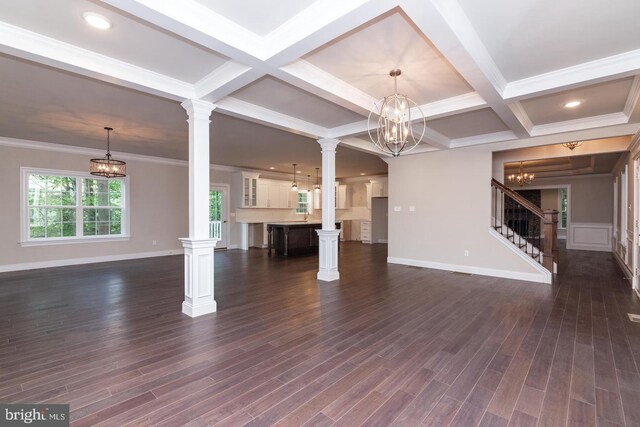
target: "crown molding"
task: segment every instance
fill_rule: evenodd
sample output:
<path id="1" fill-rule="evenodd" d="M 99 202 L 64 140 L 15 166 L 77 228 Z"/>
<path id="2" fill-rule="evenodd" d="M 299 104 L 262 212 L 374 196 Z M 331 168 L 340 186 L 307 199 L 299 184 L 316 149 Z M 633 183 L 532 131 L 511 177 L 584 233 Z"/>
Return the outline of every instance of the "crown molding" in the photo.
<path id="1" fill-rule="evenodd" d="M 492 143 L 504 141 L 512 140 L 517 138 L 515 134 L 510 130 L 506 130 L 508 131 L 504 131 L 469 137 L 455 139 L 451 140 L 450 148 L 458 148 Z"/>
<path id="2" fill-rule="evenodd" d="M 218 111 L 222 111 L 234 116 L 238 116 L 274 127 L 316 139 L 320 137 L 327 137 L 328 129 L 275 111 L 231 97 L 227 97 L 217 103 Z"/>
<path id="3" fill-rule="evenodd" d="M 511 110 L 516 118 L 517 118 L 529 135 L 531 135 L 532 130 L 534 125 L 530 118 L 528 114 L 520 102 L 517 101 L 506 104 Z"/>
<path id="4" fill-rule="evenodd" d="M 264 46 L 264 39 L 222 15 L 215 12 L 199 2 L 194 0 L 180 0 L 179 2 L 151 0 L 102 0 L 103 2 L 153 24 L 165 30 L 179 35 L 195 43 L 241 62 L 253 63 L 260 56 Z"/>
<path id="5" fill-rule="evenodd" d="M 4 146 L 14 148 L 22 149 L 64 153 L 70 154 L 92 156 L 103 156 L 105 152 L 103 149 L 97 149 L 85 147 L 79 147 L 61 144 L 46 142 L 0 137 L 0 147 Z M 129 161 L 134 161 L 158 164 L 171 166 L 188 167 L 188 160 L 183 160 L 166 158 L 116 151 L 111 151 L 112 155 L 117 158 Z M 239 172 L 246 172 L 259 173 L 264 176 L 285 179 L 292 177 L 290 173 L 267 170 L 254 169 L 215 164 L 210 164 L 210 170 L 232 173 Z"/>
<path id="6" fill-rule="evenodd" d="M 631 153 L 632 152 L 636 151 L 640 146 L 640 130 L 638 130 L 634 135 L 629 145 L 628 149 Z"/>
<path id="7" fill-rule="evenodd" d="M 68 145 L 37 141 L 0 137 L 0 146 L 4 146 L 23 149 L 39 150 L 90 156 L 103 156 L 106 150 L 83 147 L 79 147 Z M 181 160 L 159 157 L 136 154 L 116 151 L 111 151 L 112 155 L 117 158 L 136 161 L 152 163 L 175 166 L 188 166 L 187 160 Z"/>
<path id="8" fill-rule="evenodd" d="M 627 117 L 631 117 L 640 99 L 640 75 L 636 75 L 634 79 L 627 98 L 623 112 Z"/>
<path id="9" fill-rule="evenodd" d="M 613 176 L 612 173 L 600 173 L 596 174 L 589 174 L 572 176 L 568 176 L 546 177 L 539 177 L 541 178 L 536 177 L 534 182 L 537 181 L 549 181 L 561 179 L 569 179 L 573 180 L 578 179 L 583 179 L 606 178 L 610 178 Z"/>
<path id="10" fill-rule="evenodd" d="M 578 86 L 586 84 L 594 84 L 599 82 L 617 79 L 633 75 L 640 70 L 640 49 L 631 51 L 561 69 L 514 81 L 507 84 L 502 94 L 503 100 L 518 100 L 533 96 L 537 96 L 561 90 L 563 91 Z"/>
<path id="11" fill-rule="evenodd" d="M 196 94 L 193 85 L 135 65 L 122 61 L 45 36 L 0 21 L 0 52 L 11 55 L 107 82 L 112 83 L 117 79 L 119 85 L 166 98 L 179 101 L 194 98 Z"/>
<path id="12" fill-rule="evenodd" d="M 619 112 L 608 114 L 577 119 L 560 122 L 539 125 L 535 125 L 530 132 L 531 136 L 539 136 L 580 130 L 624 124 L 628 124 L 629 118 L 624 112 Z"/>

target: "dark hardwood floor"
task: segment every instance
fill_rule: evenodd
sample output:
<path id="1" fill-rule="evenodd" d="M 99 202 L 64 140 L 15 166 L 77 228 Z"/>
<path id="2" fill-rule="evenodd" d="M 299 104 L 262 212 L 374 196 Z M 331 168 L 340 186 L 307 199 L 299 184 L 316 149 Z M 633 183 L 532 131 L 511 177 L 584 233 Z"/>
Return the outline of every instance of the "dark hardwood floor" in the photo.
<path id="1" fill-rule="evenodd" d="M 288 259 L 268 258 L 263 250 L 216 252 L 216 298 L 220 312 L 194 319 L 181 314 L 183 259 L 179 256 L 0 274 L 0 402 L 50 402 L 71 404 L 72 425 L 183 425 L 382 426 L 391 425 L 476 426 L 640 426 L 640 325 L 628 321 L 627 312 L 640 313 L 640 303 L 609 253 L 563 252 L 557 284 L 547 285 L 385 264 L 386 246 L 348 243 L 340 249 L 340 282 L 316 283 L 317 260 L 314 256 Z"/>

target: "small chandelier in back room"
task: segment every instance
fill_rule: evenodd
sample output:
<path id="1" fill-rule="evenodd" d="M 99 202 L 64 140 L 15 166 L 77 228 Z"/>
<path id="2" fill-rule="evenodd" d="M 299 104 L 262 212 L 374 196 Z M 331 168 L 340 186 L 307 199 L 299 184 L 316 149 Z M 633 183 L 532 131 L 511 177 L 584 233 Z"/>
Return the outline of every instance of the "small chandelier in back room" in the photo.
<path id="1" fill-rule="evenodd" d="M 575 141 L 573 142 L 569 142 L 561 144 L 572 151 L 576 148 L 581 146 L 582 145 L 582 141 Z"/>
<path id="2" fill-rule="evenodd" d="M 90 159 L 90 173 L 93 175 L 100 176 L 108 178 L 126 177 L 126 163 L 123 161 L 117 160 L 112 157 L 110 153 L 110 132 L 114 129 L 110 127 L 103 127 L 107 132 L 107 155 L 103 158 Z"/>
<path id="3" fill-rule="evenodd" d="M 373 144 L 380 150 L 396 157 L 415 148 L 421 141 L 426 129 L 426 119 L 420 107 L 406 95 L 399 94 L 397 88 L 397 77 L 401 75 L 401 69 L 392 69 L 389 74 L 394 80 L 394 93 L 379 100 L 369 114 L 368 123 L 368 131 Z"/>
<path id="4" fill-rule="evenodd" d="M 520 186 L 524 186 L 526 184 L 531 184 L 535 178 L 534 174 L 524 173 L 523 162 L 520 162 L 519 171 L 518 175 L 512 174 L 508 176 L 508 180 L 513 183 L 515 183 Z"/>
<path id="5" fill-rule="evenodd" d="M 298 184 L 296 178 L 296 168 L 297 164 L 295 163 L 291 165 L 293 165 L 293 180 L 291 188 L 291 191 L 295 191 L 294 192 L 298 191 Z"/>
<path id="6" fill-rule="evenodd" d="M 316 170 L 316 182 L 314 186 L 313 185 L 315 193 L 319 193 L 321 189 L 321 187 L 319 183 L 319 175 L 318 177 L 319 168 L 315 168 Z"/>

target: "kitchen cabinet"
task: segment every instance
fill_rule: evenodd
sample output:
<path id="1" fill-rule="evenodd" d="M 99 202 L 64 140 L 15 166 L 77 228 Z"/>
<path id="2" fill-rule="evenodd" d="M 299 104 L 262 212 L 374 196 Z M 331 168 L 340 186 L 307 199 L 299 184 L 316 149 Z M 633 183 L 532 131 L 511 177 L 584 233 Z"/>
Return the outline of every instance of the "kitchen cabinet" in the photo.
<path id="1" fill-rule="evenodd" d="M 379 179 L 372 180 L 368 183 L 366 183 L 367 195 L 367 207 L 371 209 L 371 198 L 376 197 L 388 197 L 388 178 L 377 178 Z"/>
<path id="2" fill-rule="evenodd" d="M 361 235 L 361 239 L 362 243 L 370 244 L 372 243 L 371 238 L 371 222 L 369 221 L 362 221 L 361 224 L 361 230 L 360 228 Z"/>
<path id="3" fill-rule="evenodd" d="M 348 186 L 345 184 L 336 183 L 335 188 L 335 209 L 346 209 L 350 207 L 348 190 Z"/>
<path id="4" fill-rule="evenodd" d="M 246 208 L 251 207 L 258 207 L 258 184 L 259 174 L 255 173 L 242 172 L 238 172 L 235 177 L 235 180 L 241 192 L 240 197 L 240 207 Z"/>

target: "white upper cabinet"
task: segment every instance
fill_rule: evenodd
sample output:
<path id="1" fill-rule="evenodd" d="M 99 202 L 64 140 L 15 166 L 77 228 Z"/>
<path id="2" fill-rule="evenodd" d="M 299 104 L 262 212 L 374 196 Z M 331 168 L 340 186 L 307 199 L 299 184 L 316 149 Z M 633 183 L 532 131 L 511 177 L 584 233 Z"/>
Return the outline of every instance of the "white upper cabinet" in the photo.
<path id="1" fill-rule="evenodd" d="M 241 192 L 240 203 L 240 207 L 258 207 L 258 180 L 259 174 L 255 173 L 239 172 L 235 176 L 235 181 L 239 187 Z"/>

